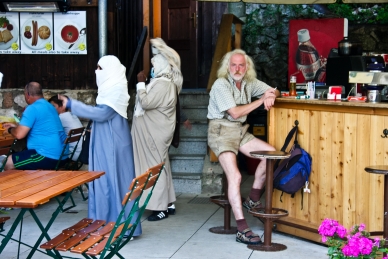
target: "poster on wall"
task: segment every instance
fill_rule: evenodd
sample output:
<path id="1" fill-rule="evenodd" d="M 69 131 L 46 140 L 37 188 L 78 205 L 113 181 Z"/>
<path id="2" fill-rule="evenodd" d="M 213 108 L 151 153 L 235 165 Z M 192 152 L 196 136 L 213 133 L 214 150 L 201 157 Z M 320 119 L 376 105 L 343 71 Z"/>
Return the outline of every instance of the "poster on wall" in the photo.
<path id="1" fill-rule="evenodd" d="M 326 62 L 331 49 L 338 47 L 338 42 L 341 41 L 348 32 L 348 23 L 346 18 L 334 18 L 332 19 L 310 19 L 290 20 L 289 25 L 289 38 L 288 77 L 289 79 L 292 75 L 296 76 L 297 83 L 304 83 L 310 81 L 326 83 Z"/>
<path id="2" fill-rule="evenodd" d="M 19 41 L 20 41 L 19 36 L 19 13 L 6 13 L 1 13 L 0 16 L 0 53 L 15 54 L 20 54 Z"/>
<path id="3" fill-rule="evenodd" d="M 0 13 L 0 54 L 40 54 L 87 55 L 86 26 L 86 11 L 75 11 L 77 12 L 57 13 L 16 13 L 12 12 Z"/>

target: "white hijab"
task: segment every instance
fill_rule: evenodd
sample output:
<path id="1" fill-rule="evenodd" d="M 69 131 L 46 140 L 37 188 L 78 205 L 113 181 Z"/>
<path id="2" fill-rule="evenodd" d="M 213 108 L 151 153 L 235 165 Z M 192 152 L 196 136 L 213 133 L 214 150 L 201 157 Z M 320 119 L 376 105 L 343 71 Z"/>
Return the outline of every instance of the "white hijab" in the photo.
<path id="1" fill-rule="evenodd" d="M 96 101 L 97 104 L 104 104 L 110 107 L 115 110 L 118 114 L 127 119 L 127 109 L 129 102 L 130 97 L 128 93 L 127 80 L 125 72 L 126 72 L 126 68 L 121 63 L 117 57 L 110 55 L 102 57 L 98 62 L 98 64 L 101 68 L 101 70 L 96 70 L 96 80 L 98 88 L 98 95 Z"/>

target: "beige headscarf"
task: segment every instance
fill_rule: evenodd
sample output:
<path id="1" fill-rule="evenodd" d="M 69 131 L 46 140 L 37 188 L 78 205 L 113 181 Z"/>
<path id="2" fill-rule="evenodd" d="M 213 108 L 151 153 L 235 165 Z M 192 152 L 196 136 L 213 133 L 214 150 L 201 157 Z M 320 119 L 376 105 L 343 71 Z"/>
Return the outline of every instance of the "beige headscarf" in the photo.
<path id="1" fill-rule="evenodd" d="M 171 47 L 167 46 L 165 42 L 160 38 L 155 38 L 150 40 L 150 42 L 152 46 L 152 53 L 155 55 L 159 54 L 164 56 L 165 58 L 171 66 L 171 70 L 172 80 L 175 84 L 177 86 L 178 94 L 181 91 L 183 82 L 183 77 L 181 71 L 180 72 L 181 63 L 179 54 L 173 49 Z"/>
<path id="2" fill-rule="evenodd" d="M 130 97 L 128 93 L 127 80 L 125 72 L 126 72 L 126 68 L 121 63 L 117 57 L 110 55 L 108 55 L 103 57 L 98 61 L 98 65 L 103 69 L 99 70 L 96 70 L 96 80 L 98 88 L 98 95 L 96 101 L 97 104 L 105 104 L 113 109 L 123 117 L 127 119 L 127 109 L 129 102 Z"/>

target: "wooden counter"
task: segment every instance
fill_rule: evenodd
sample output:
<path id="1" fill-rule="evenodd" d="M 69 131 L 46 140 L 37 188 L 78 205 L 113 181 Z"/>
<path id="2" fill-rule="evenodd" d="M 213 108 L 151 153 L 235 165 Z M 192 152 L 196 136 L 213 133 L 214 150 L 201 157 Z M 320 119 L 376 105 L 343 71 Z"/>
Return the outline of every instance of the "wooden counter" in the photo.
<path id="1" fill-rule="evenodd" d="M 284 143 L 285 138 L 297 119 L 299 123 L 298 142 L 312 157 L 312 169 L 309 186 L 311 193 L 304 193 L 303 200 L 300 191 L 293 198 L 288 194 L 284 194 L 282 198 L 283 202 L 280 201 L 281 191 L 275 190 L 273 198 L 273 206 L 289 210 L 289 216 L 277 222 L 277 230 L 314 241 L 321 242 L 317 230 L 323 219 L 330 218 L 337 220 L 347 228 L 356 224 L 365 223 L 367 231 L 382 231 L 384 214 L 383 205 L 384 176 L 369 174 L 363 170 L 367 165 L 388 165 L 388 138 L 382 138 L 383 130 L 388 128 L 388 103 L 366 103 L 319 100 L 299 100 L 287 98 L 278 98 L 273 108 L 268 113 L 268 141 L 279 150 Z M 303 210 L 301 205 L 303 201 Z"/>

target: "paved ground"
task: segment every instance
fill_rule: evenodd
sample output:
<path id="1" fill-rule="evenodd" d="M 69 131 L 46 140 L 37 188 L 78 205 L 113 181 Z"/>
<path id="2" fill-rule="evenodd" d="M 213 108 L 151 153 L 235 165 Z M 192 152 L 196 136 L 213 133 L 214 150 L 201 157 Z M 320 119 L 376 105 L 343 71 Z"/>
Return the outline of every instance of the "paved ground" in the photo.
<path id="1" fill-rule="evenodd" d="M 286 244 L 287 250 L 279 252 L 266 252 L 252 251 L 243 244 L 235 242 L 235 235 L 220 235 L 209 232 L 209 228 L 223 225 L 223 209 L 209 202 L 208 195 L 178 194 L 176 205 L 177 213 L 164 220 L 156 222 L 150 222 L 145 219 L 149 212 L 145 213 L 142 224 L 143 235 L 134 239 L 123 248 L 122 254 L 127 258 L 153 258 L 191 259 L 202 258 L 223 259 L 227 258 L 250 259 L 276 258 L 281 259 L 327 259 L 327 247 L 280 233 L 273 233 L 272 242 Z M 61 213 L 53 224 L 49 233 L 51 237 L 59 234 L 61 230 L 87 216 L 87 202 L 82 201 L 80 194 L 75 194 L 77 206 L 69 213 Z M 31 244 L 37 237 L 36 233 L 39 231 L 30 214 L 26 213 L 23 224 L 22 235 L 22 241 Z M 47 223 L 53 211 L 58 204 L 53 200 L 35 210 L 42 222 Z M 18 247 L 16 242 L 10 242 L 0 256 L 1 259 L 10 259 L 17 258 L 17 251 Z M 261 235 L 263 231 L 263 226 L 260 221 L 247 214 L 248 223 L 253 230 Z M 253 176 L 245 176 L 242 191 L 244 195 L 248 193 L 250 184 Z M 26 258 L 30 249 L 21 245 L 19 258 Z M 46 255 L 36 252 L 33 258 L 38 259 L 50 258 Z M 17 216 L 18 210 L 13 210 L 8 213 L 12 220 Z M 7 232 L 12 222 L 8 221 L 5 227 Z M 19 228 L 14 233 L 14 238 L 18 238 Z M 234 219 L 231 225 L 235 225 Z"/>

